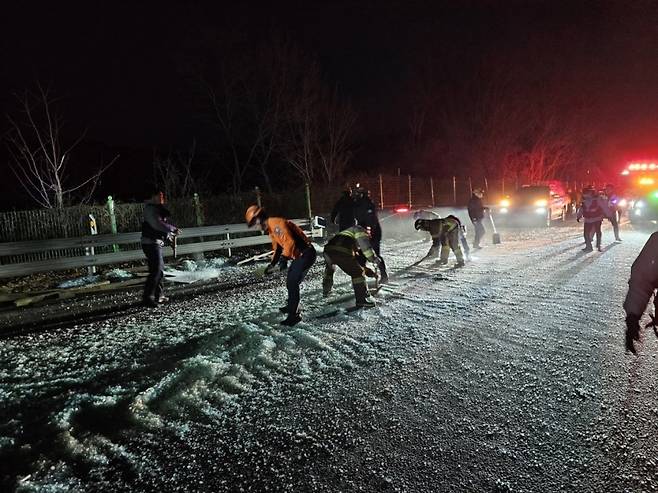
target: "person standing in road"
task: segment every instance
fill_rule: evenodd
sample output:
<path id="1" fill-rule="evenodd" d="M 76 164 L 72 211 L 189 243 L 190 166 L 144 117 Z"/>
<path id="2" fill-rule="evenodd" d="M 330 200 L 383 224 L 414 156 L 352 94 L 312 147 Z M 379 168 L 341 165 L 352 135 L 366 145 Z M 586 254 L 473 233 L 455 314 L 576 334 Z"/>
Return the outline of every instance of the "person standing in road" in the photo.
<path id="1" fill-rule="evenodd" d="M 658 287 L 658 232 L 654 232 L 648 239 L 640 253 L 632 264 L 630 278 L 628 282 L 629 288 L 623 306 L 626 313 L 626 330 L 625 341 L 626 349 L 635 354 L 634 341 L 640 341 L 640 320 L 652 295 Z M 654 314 L 649 326 L 653 325 L 656 331 L 656 300 L 654 295 Z"/>
<path id="2" fill-rule="evenodd" d="M 287 314 L 287 318 L 279 323 L 288 326 L 293 326 L 301 321 L 300 310 L 300 285 L 307 272 L 316 260 L 316 250 L 299 226 L 289 220 L 279 217 L 269 217 L 264 208 L 252 204 L 247 210 L 245 216 L 246 222 L 249 227 L 257 225 L 271 237 L 274 254 L 272 260 L 265 270 L 265 275 L 273 273 L 281 259 L 293 259 L 287 270 L 287 283 L 288 299 L 286 305 L 279 310 Z"/>
<path id="3" fill-rule="evenodd" d="M 610 217 L 606 201 L 596 194 L 593 188 L 589 187 L 584 189 L 582 194 L 583 200 L 577 212 L 577 221 L 584 220 L 584 229 L 583 233 L 586 247 L 582 251 L 589 252 L 593 251 L 592 241 L 596 234 L 596 247 L 599 252 L 601 251 L 602 232 L 601 228 L 603 217 Z"/>
<path id="4" fill-rule="evenodd" d="M 620 242 L 621 240 L 619 233 L 619 220 L 620 216 L 619 203 L 619 198 L 615 192 L 613 184 L 607 184 L 605 187 L 604 192 L 607 199 L 607 203 L 610 214 L 608 218 L 612 225 L 615 238 L 615 241 Z"/>
<path id="5" fill-rule="evenodd" d="M 483 204 L 482 200 L 484 193 L 482 189 L 474 189 L 471 197 L 468 203 L 468 212 L 470 219 L 474 225 L 475 235 L 473 244 L 473 248 L 477 250 L 481 248 L 480 243 L 486 231 L 483 224 L 486 209 Z"/>
<path id="6" fill-rule="evenodd" d="M 345 230 L 355 225 L 354 204 L 354 200 L 352 196 L 352 190 L 350 186 L 346 185 L 345 189 L 336 203 L 330 215 L 331 222 L 339 225 L 339 231 Z"/>
<path id="7" fill-rule="evenodd" d="M 326 265 L 323 280 L 323 296 L 328 296 L 332 290 L 334 273 L 337 266 L 351 277 L 356 301 L 356 306 L 360 308 L 366 308 L 374 306 L 373 302 L 368 299 L 369 295 L 365 277 L 376 277 L 375 271 L 361 265 L 357 256 L 362 255 L 365 259 L 378 267 L 382 273 L 382 283 L 387 282 L 381 260 L 374 252 L 367 234 L 364 228 L 360 226 L 353 226 L 337 233 L 325 246 L 324 253 Z"/>
<path id="8" fill-rule="evenodd" d="M 163 293 L 164 264 L 163 249 L 166 244 L 173 240 L 174 236 L 180 234 L 180 230 L 174 225 L 169 223 L 170 212 L 165 207 L 165 198 L 163 193 L 158 191 L 151 196 L 145 203 L 143 220 L 141 241 L 142 249 L 147 259 L 148 271 L 149 273 L 143 290 L 143 301 L 145 305 L 152 307 L 169 300 Z"/>
<path id="9" fill-rule="evenodd" d="M 370 238 L 370 242 L 375 253 L 381 261 L 381 272 L 382 276 L 386 276 L 386 269 L 384 260 L 381 255 L 381 249 L 382 231 L 377 214 L 377 208 L 370 198 L 368 190 L 358 185 L 355 191 L 355 196 L 354 213 L 357 224 L 365 229 L 368 233 Z"/>

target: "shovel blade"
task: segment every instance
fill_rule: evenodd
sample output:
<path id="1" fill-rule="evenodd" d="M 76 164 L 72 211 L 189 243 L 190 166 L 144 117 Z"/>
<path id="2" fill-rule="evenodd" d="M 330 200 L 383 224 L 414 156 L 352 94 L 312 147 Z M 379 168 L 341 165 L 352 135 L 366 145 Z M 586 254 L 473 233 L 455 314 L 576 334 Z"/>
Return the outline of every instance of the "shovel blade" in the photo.
<path id="1" fill-rule="evenodd" d="M 495 244 L 500 244 L 501 242 L 501 238 L 499 233 L 494 233 L 493 235 L 492 242 L 495 246 Z"/>

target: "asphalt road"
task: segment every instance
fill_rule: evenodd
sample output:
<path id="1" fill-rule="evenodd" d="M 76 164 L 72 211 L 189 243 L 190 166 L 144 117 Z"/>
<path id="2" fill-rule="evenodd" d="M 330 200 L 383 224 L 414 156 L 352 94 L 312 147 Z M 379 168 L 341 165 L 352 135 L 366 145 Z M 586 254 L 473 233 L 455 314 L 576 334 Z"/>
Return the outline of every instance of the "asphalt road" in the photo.
<path id="1" fill-rule="evenodd" d="M 410 265 L 430 248 L 419 238 L 387 242 L 382 250 L 393 274 L 391 283 L 378 293 L 376 309 L 328 318 L 314 318 L 328 308 L 320 293 L 321 265 L 314 267 L 303 288 L 304 321 L 292 329 L 281 328 L 276 308 L 285 301 L 281 278 L 252 285 L 248 269 L 236 274 L 245 278 L 232 289 L 183 299 L 154 311 L 135 311 L 105 320 L 0 340 L 0 470 L 4 486 L 27 491 L 649 491 L 658 488 L 656 336 L 647 332 L 637 358 L 623 352 L 623 303 L 630 266 L 649 233 L 623 229 L 623 243 L 612 243 L 608 224 L 603 252 L 583 253 L 580 226 L 570 223 L 543 230 L 503 230 L 503 244 L 486 246 L 462 269 Z M 343 276 L 334 296 L 351 292 Z"/>

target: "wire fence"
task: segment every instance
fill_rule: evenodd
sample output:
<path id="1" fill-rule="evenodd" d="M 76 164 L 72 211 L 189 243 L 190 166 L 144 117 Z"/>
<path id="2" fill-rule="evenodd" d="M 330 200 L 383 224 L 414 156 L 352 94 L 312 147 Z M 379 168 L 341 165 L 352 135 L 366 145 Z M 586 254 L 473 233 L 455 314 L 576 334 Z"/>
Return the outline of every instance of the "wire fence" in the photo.
<path id="1" fill-rule="evenodd" d="M 309 217 L 314 214 L 328 215 L 344 187 L 335 185 L 312 184 L 283 193 L 268 193 L 257 190 L 238 194 L 201 197 L 196 194 L 192 197 L 172 200 L 166 205 L 172 214 L 173 222 L 182 228 L 197 226 L 239 223 L 244 221 L 244 212 L 249 205 L 256 203 L 263 205 L 271 215 L 289 217 Z M 47 209 L 0 212 L 0 242 L 8 242 L 79 237 L 91 234 L 91 218 L 94 218 L 97 234 L 111 234 L 140 231 L 144 204 L 116 202 L 109 196 L 105 204 L 73 206 L 61 209 Z M 399 175 L 377 175 L 373 176 L 354 176 L 348 181 L 352 186 L 359 185 L 368 189 L 372 200 L 381 208 L 392 208 L 398 206 L 417 208 L 440 206 L 465 206 L 474 188 L 482 188 L 485 192 L 485 202 L 493 202 L 517 188 L 519 184 L 511 181 L 447 177 L 440 178 L 423 176 Z M 36 254 L 25 254 L 20 258 L 0 259 L 0 263 L 48 259 L 70 254 L 75 252 L 48 251 Z"/>

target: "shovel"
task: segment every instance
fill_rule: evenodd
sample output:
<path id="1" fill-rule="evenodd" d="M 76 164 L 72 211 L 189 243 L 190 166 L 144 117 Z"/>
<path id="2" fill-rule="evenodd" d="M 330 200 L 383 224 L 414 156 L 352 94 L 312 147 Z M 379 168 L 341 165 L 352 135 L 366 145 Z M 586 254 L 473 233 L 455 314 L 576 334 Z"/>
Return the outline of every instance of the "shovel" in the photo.
<path id="1" fill-rule="evenodd" d="M 493 231 L 492 242 L 494 245 L 502 243 L 501 242 L 501 238 L 499 233 L 497 232 L 495 224 L 492 216 L 490 212 L 489 215 Z"/>

